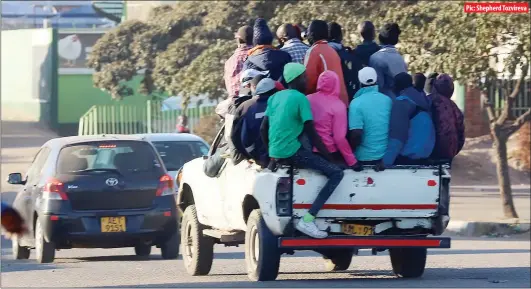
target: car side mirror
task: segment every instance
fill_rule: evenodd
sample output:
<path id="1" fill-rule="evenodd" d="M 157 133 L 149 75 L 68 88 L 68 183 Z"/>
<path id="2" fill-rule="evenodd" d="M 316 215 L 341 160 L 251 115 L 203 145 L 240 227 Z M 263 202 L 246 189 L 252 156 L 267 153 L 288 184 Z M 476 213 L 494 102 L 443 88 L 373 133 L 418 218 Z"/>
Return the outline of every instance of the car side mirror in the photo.
<path id="1" fill-rule="evenodd" d="M 207 155 L 203 155 L 202 158 L 204 160 L 206 160 L 210 157 Z"/>
<path id="2" fill-rule="evenodd" d="M 15 185 L 21 185 L 25 184 L 25 183 L 22 178 L 22 175 L 19 173 L 12 173 L 10 174 L 9 174 L 7 182 L 10 184 Z"/>

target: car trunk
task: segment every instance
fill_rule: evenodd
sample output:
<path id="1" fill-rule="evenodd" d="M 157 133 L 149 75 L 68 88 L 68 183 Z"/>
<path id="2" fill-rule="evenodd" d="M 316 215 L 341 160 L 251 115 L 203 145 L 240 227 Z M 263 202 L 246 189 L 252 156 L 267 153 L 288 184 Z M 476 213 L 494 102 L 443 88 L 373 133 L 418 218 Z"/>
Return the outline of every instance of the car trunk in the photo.
<path id="1" fill-rule="evenodd" d="M 413 218 L 422 218 L 434 216 L 438 209 L 440 176 L 437 169 L 391 169 L 381 172 L 376 172 L 372 170 L 364 170 L 363 172 L 345 171 L 344 178 L 316 217 L 345 218 L 398 218 L 402 217 Z M 320 190 L 325 184 L 326 180 L 324 176 L 308 170 L 302 170 L 294 176 L 293 193 L 293 212 L 295 216 L 300 217 L 304 215 L 311 206 Z"/>
<path id="2" fill-rule="evenodd" d="M 130 209 L 137 209 L 150 208 L 156 195 L 158 180 L 158 176 L 148 177 L 145 176 L 136 178 L 132 176 L 124 177 L 117 174 L 106 174 L 97 175 L 88 175 L 62 176 L 65 189 L 73 210 L 107 210 Z"/>

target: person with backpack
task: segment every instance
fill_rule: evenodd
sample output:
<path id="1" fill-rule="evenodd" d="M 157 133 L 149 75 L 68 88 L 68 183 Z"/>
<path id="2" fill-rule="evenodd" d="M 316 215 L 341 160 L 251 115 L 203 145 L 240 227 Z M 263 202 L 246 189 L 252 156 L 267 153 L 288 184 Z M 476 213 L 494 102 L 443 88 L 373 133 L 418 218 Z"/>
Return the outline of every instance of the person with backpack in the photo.
<path id="1" fill-rule="evenodd" d="M 360 163 L 376 165 L 377 172 L 385 167 L 382 164 L 382 159 L 386 151 L 388 143 L 389 123 L 392 104 L 392 100 L 387 96 L 379 92 L 377 82 L 378 81 L 376 71 L 370 67 L 364 67 L 358 74 L 361 87 L 350 104 L 348 112 L 349 124 L 349 142 L 356 156 Z"/>
<path id="2" fill-rule="evenodd" d="M 317 84 L 319 76 L 325 71 L 328 70 L 334 71 L 340 78 L 340 98 L 346 106 L 348 105 L 349 97 L 347 91 L 343 74 L 342 63 L 341 59 L 338 54 L 328 43 L 328 26 L 327 22 L 320 20 L 314 20 L 309 24 L 307 37 L 311 46 L 306 54 L 304 64 L 306 68 L 307 82 L 307 87 L 306 94 L 314 94 L 317 90 Z"/>
<path id="3" fill-rule="evenodd" d="M 292 61 L 291 56 L 285 51 L 280 50 L 272 46 L 273 42 L 273 35 L 268 26 L 266 20 L 260 18 L 255 21 L 253 29 L 253 41 L 254 47 L 248 51 L 248 57 L 243 65 L 243 70 L 252 69 L 260 71 L 268 71 L 268 77 L 269 77 L 276 81 L 280 80 L 285 65 Z"/>
<path id="4" fill-rule="evenodd" d="M 347 118 L 347 107 L 339 98 L 339 86 L 340 82 L 336 73 L 332 71 L 324 71 L 319 77 L 317 87 L 317 92 L 307 96 L 310 103 L 316 131 L 320 136 L 334 160 L 336 163 L 345 164 L 349 167 L 353 167 L 358 163 L 346 138 L 348 125 Z M 315 148 L 313 152 L 318 152 Z"/>
<path id="5" fill-rule="evenodd" d="M 296 167 L 314 170 L 326 176 L 328 180 L 317 196 L 308 212 L 297 222 L 295 228 L 301 232 L 314 238 L 324 238 L 328 236 L 327 232 L 320 230 L 315 223 L 315 217 L 344 177 L 344 173 L 341 168 L 326 160 L 331 160 L 330 154 L 315 129 L 310 103 L 304 92 L 307 87 L 306 83 L 305 66 L 297 63 L 290 63 L 285 67 L 283 75 L 288 85 L 288 89 L 279 92 L 269 97 L 265 114 L 261 128 L 261 136 L 268 149 L 268 154 L 274 161 L 289 163 Z M 305 148 L 298 138 L 303 132 L 307 134 L 313 146 L 321 153 L 322 157 Z"/>
<path id="6" fill-rule="evenodd" d="M 364 66 L 369 66 L 369 59 L 373 54 L 381 49 L 380 45 L 375 42 L 375 27 L 371 21 L 364 21 L 358 25 L 358 30 L 363 40 L 363 42 L 356 46 L 353 52 L 362 64 Z"/>
<path id="7" fill-rule="evenodd" d="M 340 57 L 341 62 L 344 81 L 347 90 L 348 98 L 349 103 L 359 88 L 358 71 L 362 69 L 362 64 L 358 57 L 354 55 L 351 48 L 347 47 L 342 44 L 343 37 L 342 28 L 338 23 L 334 22 L 330 22 L 328 25 L 329 33 L 328 44 L 337 52 Z"/>
<path id="8" fill-rule="evenodd" d="M 404 59 L 395 46 L 398 42 L 401 31 L 397 23 L 386 23 L 380 31 L 379 36 L 379 40 L 381 45 L 381 49 L 370 56 L 369 62 L 369 66 L 374 68 L 377 72 L 378 78 L 379 91 L 394 99 L 396 95 L 393 89 L 394 87 L 394 77 L 400 73 L 407 73 L 408 69 Z"/>
<path id="9" fill-rule="evenodd" d="M 428 98 L 422 93 L 413 87 L 412 76 L 404 72 L 395 76 L 394 81 L 394 94 L 397 96 L 393 103 L 391 110 L 389 130 L 389 140 L 386 152 L 383 158 L 384 165 L 387 167 L 393 165 L 397 159 L 401 160 L 414 160 L 428 158 L 432 153 L 435 143 L 435 130 L 431 114 L 431 104 Z"/>
<path id="10" fill-rule="evenodd" d="M 432 103 L 432 112 L 436 135 L 435 147 L 431 157 L 437 159 L 453 159 L 461 150 L 465 142 L 465 130 L 463 114 L 454 101 L 451 100 L 454 90 L 454 86 L 452 77 L 444 73 L 437 76 L 434 82 L 434 86 L 433 93 L 428 96 Z"/>

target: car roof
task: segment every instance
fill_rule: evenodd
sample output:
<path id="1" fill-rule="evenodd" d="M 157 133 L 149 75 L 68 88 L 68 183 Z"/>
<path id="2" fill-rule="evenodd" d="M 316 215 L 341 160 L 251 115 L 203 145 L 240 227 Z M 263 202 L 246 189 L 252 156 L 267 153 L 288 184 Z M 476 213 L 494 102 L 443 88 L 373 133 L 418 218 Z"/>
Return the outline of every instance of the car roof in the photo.
<path id="1" fill-rule="evenodd" d="M 69 145 L 80 143 L 100 141 L 114 141 L 118 140 L 141 141 L 147 141 L 137 135 L 118 135 L 109 134 L 105 135 L 93 135 L 77 136 L 73 136 L 57 138 L 52 139 L 44 144 L 53 147 L 63 147 Z"/>
<path id="2" fill-rule="evenodd" d="M 199 141 L 205 143 L 206 143 L 202 138 L 198 136 L 193 134 L 183 133 L 152 133 L 148 134 L 137 134 L 138 137 L 143 138 L 149 141 Z"/>

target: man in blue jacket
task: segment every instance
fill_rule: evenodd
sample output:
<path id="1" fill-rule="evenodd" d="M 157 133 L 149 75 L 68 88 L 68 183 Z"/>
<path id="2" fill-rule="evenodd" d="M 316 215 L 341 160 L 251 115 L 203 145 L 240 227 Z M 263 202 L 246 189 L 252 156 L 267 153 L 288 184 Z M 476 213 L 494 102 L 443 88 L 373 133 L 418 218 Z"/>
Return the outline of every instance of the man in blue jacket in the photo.
<path id="1" fill-rule="evenodd" d="M 389 129 L 389 140 L 387 150 L 383 158 L 385 166 L 392 166 L 398 158 L 403 159 L 421 159 L 428 158 L 431 154 L 435 144 L 435 131 L 431 115 L 431 103 L 424 93 L 420 92 L 413 87 L 412 77 L 407 73 L 400 73 L 394 77 L 394 92 L 397 96 L 392 106 Z"/>

